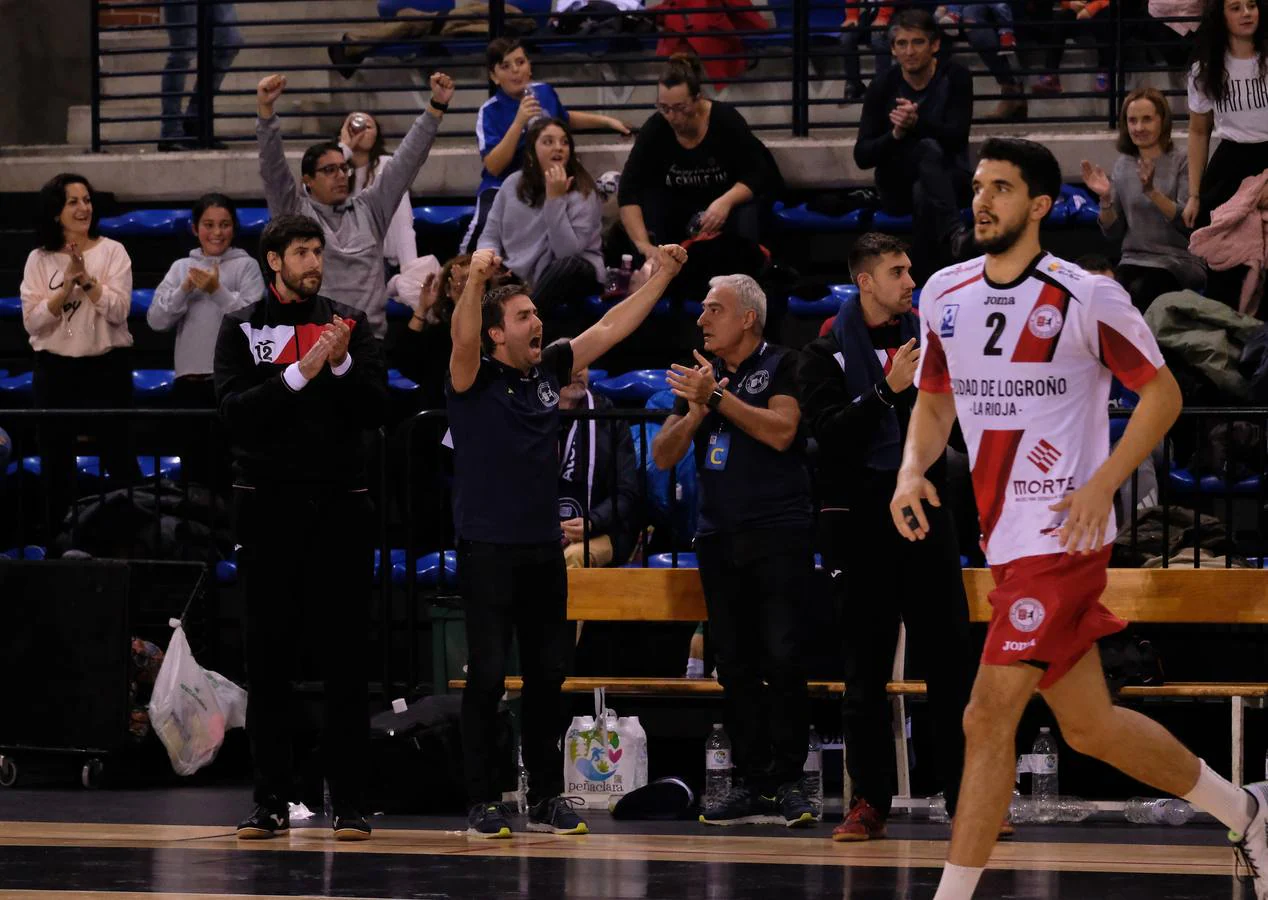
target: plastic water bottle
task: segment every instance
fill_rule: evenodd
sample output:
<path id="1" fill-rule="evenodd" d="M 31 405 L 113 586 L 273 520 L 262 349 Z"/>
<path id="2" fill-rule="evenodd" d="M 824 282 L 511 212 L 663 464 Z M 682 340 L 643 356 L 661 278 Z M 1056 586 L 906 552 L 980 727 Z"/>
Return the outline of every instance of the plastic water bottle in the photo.
<path id="1" fill-rule="evenodd" d="M 624 253 L 621 257 L 619 286 L 623 293 L 628 293 L 630 286 L 633 273 L 633 255 Z"/>
<path id="2" fill-rule="evenodd" d="M 706 743 L 704 808 L 722 801 L 731 789 L 731 743 L 722 725 L 715 723 Z"/>
<path id="3" fill-rule="evenodd" d="M 822 742 L 813 725 L 809 729 L 808 752 L 803 769 L 803 788 L 810 803 L 816 817 L 821 817 L 823 808 L 822 752 Z"/>
<path id="4" fill-rule="evenodd" d="M 529 780 L 527 770 L 523 760 L 522 745 L 517 744 L 517 778 L 516 801 L 517 810 L 521 814 L 527 813 L 528 807 L 527 797 Z"/>
<path id="5" fill-rule="evenodd" d="M 930 822 L 947 824 L 950 820 L 947 811 L 945 795 L 942 791 L 929 799 L 928 813 Z"/>
<path id="6" fill-rule="evenodd" d="M 1173 798 L 1158 799 L 1132 798 L 1125 807 L 1125 816 L 1128 821 L 1136 824 L 1181 826 L 1191 820 L 1194 814 L 1192 807 L 1185 801 Z"/>
<path id="7" fill-rule="evenodd" d="M 1043 823 L 1055 821 L 1057 814 L 1057 799 L 1059 795 L 1057 745 L 1048 727 L 1042 727 L 1032 747 L 1031 762 L 1031 796 L 1034 803 L 1034 814 L 1036 821 Z"/>

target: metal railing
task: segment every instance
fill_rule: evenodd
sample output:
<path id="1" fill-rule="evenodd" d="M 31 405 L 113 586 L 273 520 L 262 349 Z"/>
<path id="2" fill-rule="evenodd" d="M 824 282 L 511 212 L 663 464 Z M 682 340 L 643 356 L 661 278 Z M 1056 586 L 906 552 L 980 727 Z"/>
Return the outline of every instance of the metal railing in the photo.
<path id="1" fill-rule="evenodd" d="M 439 69 L 453 75 L 463 93 L 449 114 L 472 115 L 492 89 L 486 78 L 483 48 L 489 38 L 516 33 L 516 23 L 529 20 L 536 31 L 522 37 L 543 79 L 565 88 L 607 88 L 627 94 L 622 100 L 610 95 L 605 102 L 569 104 L 570 109 L 625 115 L 638 122 L 651 113 L 658 43 L 718 38 L 736 41 L 701 54 L 711 84 L 750 118 L 753 129 L 801 136 L 855 127 L 857 100 L 828 95 L 847 54 L 877 62 L 867 40 L 848 52 L 839 44 L 844 9 L 874 10 L 868 3 L 779 0 L 753 10 L 766 19 L 767 28 L 694 27 L 712 13 L 735 13 L 735 7 L 708 7 L 689 11 L 693 19 L 670 19 L 653 5 L 637 16 L 654 30 L 627 34 L 565 33 L 552 29 L 548 20 L 569 19 L 541 10 L 508 16 L 505 0 L 491 0 L 486 15 L 447 13 L 440 19 L 311 16 L 298 0 L 90 0 L 93 70 L 91 148 L 154 144 L 164 120 L 189 148 L 254 140 L 246 124 L 254 118 L 254 82 L 270 72 L 317 76 L 318 83 L 290 88 L 288 96 L 312 101 L 300 116 L 284 116 L 284 135 L 290 139 L 318 140 L 338 133 L 338 121 L 356 106 L 378 115 L 415 115 L 419 104 L 402 104 L 425 87 L 425 73 Z M 1142 79 L 1167 80 L 1183 69 L 1185 39 L 1176 34 L 1174 44 L 1159 40 L 1159 25 L 1190 20 L 1129 15 L 1115 2 L 1090 25 L 1080 22 L 1018 20 L 1018 48 L 1003 58 L 1013 79 L 1052 74 L 1108 76 L 1104 90 L 1072 91 L 1030 114 L 1031 123 L 1115 124 L 1123 95 Z M 346 31 L 427 21 L 439 32 L 440 23 L 487 27 L 475 37 L 432 34 L 356 38 L 376 76 L 400 74 L 399 84 L 379 81 L 370 87 L 343 80 L 326 52 Z M 981 55 L 966 44 L 964 35 L 996 31 L 998 23 L 960 23 L 960 40 L 948 34 L 943 47 L 980 77 L 989 73 L 983 60 L 991 57 L 1000 73 L 997 51 Z M 1105 65 L 1052 66 L 1045 58 L 1064 48 L 1067 38 L 1090 37 L 1079 44 L 1105 56 Z M 155 10 L 168 19 L 145 25 L 100 25 L 103 10 Z M 149 58 L 166 53 L 193 33 L 186 65 L 177 53 L 162 64 Z M 233 33 L 214 14 L 224 8 L 236 8 L 240 19 Z M 184 83 L 179 90 L 144 86 L 166 74 Z M 243 35 L 237 54 L 255 57 L 238 63 L 226 42 L 230 34 Z M 975 99 L 1020 99 L 998 86 Z M 247 75 L 248 85 L 216 87 L 229 74 Z M 1170 97 L 1184 91 L 1158 83 Z M 316 117 L 320 131 L 302 125 Z M 306 35 L 303 29 L 324 29 L 319 36 Z M 273 50 L 278 59 L 259 58 Z"/>
<path id="2" fill-rule="evenodd" d="M 455 546 L 450 508 L 448 462 L 440 448 L 448 417 L 443 410 L 420 411 L 391 428 L 372 433 L 370 488 L 379 512 L 374 540 L 379 556 L 372 629 L 379 657 L 383 695 L 393 696 L 426 679 L 418 639 L 430 607 L 461 607 L 460 591 L 444 555 Z M 1225 538 L 1212 550 L 1222 566 L 1249 565 L 1263 569 L 1268 550 L 1263 525 L 1268 469 L 1264 440 L 1268 430 L 1268 408 L 1194 409 L 1186 410 L 1157 455 L 1158 495 L 1151 504 L 1135 473 L 1123 492 L 1129 520 L 1119 524 L 1126 556 L 1137 564 L 1155 547 L 1167 548 L 1153 564 L 1167 567 L 1178 549 L 1193 549 L 1192 567 L 1203 566 L 1202 548 L 1222 528 Z M 100 437 L 103 428 L 112 428 L 109 439 L 121 441 L 128 456 L 154 457 L 154 473 L 142 480 L 109 480 L 101 467 L 88 490 L 79 464 L 64 472 L 76 514 L 82 504 L 102 500 L 112 488 L 125 491 L 131 508 L 134 492 L 147 489 L 183 495 L 185 505 L 161 514 L 157 504 L 150 512 L 157 534 L 160 514 L 190 516 L 190 492 L 196 489 L 188 459 L 177 477 L 167 477 L 158 461 L 187 446 L 191 427 L 207 434 L 206 452 L 218 457 L 225 445 L 213 410 L 2 410 L 0 424 L 13 438 L 8 475 L 0 471 L 0 505 L 5 509 L 0 554 L 22 556 L 23 547 L 39 541 L 50 547 L 56 537 L 40 531 L 40 505 L 52 476 L 47 468 L 37 477 L 29 472 L 41 440 L 40 429 L 57 426 Z M 695 501 L 690 491 L 681 497 L 676 470 L 655 476 L 665 480 L 653 489 L 650 456 L 654 428 L 668 413 L 662 410 L 619 409 L 564 412 L 565 422 L 598 420 L 601 427 L 629 427 L 638 487 L 629 518 L 620 523 L 633 537 L 635 565 L 648 566 L 656 552 L 667 554 L 671 567 L 691 548 L 691 529 L 682 504 Z M 1171 459 L 1191 459 L 1197 447 L 1213 447 L 1210 425 L 1225 423 L 1223 458 L 1241 466 L 1210 470 L 1173 478 Z M 1141 507 L 1161 507 L 1161 534 L 1146 544 L 1139 532 Z M 212 506 L 228 516 L 228 477 L 206 485 Z M 211 569 L 235 559 L 231 534 L 204 560 Z M 1244 423 L 1253 436 L 1234 453 L 1234 423 Z M 430 556 L 436 561 L 435 577 L 423 578 L 417 564 Z M 63 544 L 78 548 L 73 514 Z M 606 460 L 612 485 L 617 483 L 618 455 Z M 586 530 L 582 560 L 589 564 L 591 533 Z M 590 520 L 589 500 L 582 492 L 582 519 Z M 1179 548 L 1170 546 L 1177 528 L 1184 528 Z M 220 630 L 235 628 L 235 622 L 224 621 Z M 1112 411 L 1113 418 L 1129 415 L 1129 411 Z M 150 527 L 138 519 L 135 528 Z"/>

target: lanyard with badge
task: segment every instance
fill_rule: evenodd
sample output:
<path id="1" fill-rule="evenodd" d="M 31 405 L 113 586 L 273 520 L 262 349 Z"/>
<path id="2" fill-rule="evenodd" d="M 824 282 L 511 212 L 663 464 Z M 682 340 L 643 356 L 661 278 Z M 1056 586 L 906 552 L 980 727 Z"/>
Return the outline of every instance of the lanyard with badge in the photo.
<path id="1" fill-rule="evenodd" d="M 731 442 L 731 434 L 727 428 L 727 419 L 715 410 L 718 420 L 717 428 L 708 437 L 705 459 L 705 469 L 712 471 L 724 471 L 727 464 Z M 714 375 L 716 380 L 718 375 L 715 369 Z"/>

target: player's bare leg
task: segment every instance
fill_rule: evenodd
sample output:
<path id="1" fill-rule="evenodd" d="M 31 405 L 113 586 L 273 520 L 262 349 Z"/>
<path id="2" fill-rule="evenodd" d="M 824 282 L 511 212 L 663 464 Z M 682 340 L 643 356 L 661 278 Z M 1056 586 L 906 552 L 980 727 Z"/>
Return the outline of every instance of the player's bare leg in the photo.
<path id="1" fill-rule="evenodd" d="M 979 669 L 964 719 L 966 741 L 964 770 L 957 813 L 954 819 L 949 861 L 955 866 L 980 869 L 987 861 L 1010 803 L 1015 765 L 1015 735 L 1020 718 L 1042 675 L 1041 669 L 1021 664 L 1009 666 L 982 665 Z"/>

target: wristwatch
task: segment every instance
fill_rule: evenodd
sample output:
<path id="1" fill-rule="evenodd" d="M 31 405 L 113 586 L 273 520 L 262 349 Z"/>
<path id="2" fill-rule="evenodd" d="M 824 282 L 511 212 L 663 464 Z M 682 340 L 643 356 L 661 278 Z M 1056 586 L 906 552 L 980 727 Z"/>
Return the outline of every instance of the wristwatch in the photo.
<path id="1" fill-rule="evenodd" d="M 721 387 L 716 387 L 706 401 L 707 408 L 711 410 L 716 410 L 720 404 L 725 393 Z"/>

